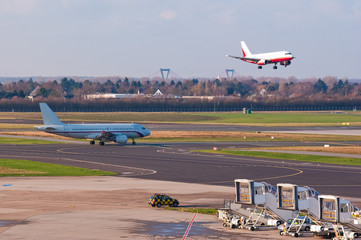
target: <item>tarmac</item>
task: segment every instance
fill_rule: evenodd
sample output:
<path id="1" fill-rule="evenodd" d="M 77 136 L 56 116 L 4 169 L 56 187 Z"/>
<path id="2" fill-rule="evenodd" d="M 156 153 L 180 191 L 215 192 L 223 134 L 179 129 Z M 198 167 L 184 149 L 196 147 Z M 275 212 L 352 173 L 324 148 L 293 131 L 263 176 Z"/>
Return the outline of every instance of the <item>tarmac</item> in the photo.
<path id="1" fill-rule="evenodd" d="M 25 159 L 118 172 L 119 176 L 113 177 L 30 177 L 0 178 L 0 239 L 157 239 L 178 239 L 182 238 L 194 214 L 190 213 L 153 208 L 147 204 L 150 196 L 155 193 L 166 193 L 180 201 L 180 207 L 190 208 L 197 207 L 208 208 L 223 208 L 224 200 L 234 200 L 233 179 L 238 178 L 245 178 L 268 182 L 274 184 L 284 182 L 314 187 L 322 194 L 338 195 L 351 201 L 355 205 L 361 208 L 361 167 L 311 163 L 224 155 L 220 154 L 202 154 L 188 151 L 194 149 L 211 149 L 215 146 L 219 148 L 228 147 L 242 148 L 263 147 L 279 145 L 286 146 L 301 146 L 322 145 L 327 143 L 265 142 L 231 142 L 227 143 L 157 143 L 120 146 L 113 144 L 102 146 L 91 146 L 87 144 L 0 145 L 0 157 L 5 158 Z M 272 230 L 251 232 L 246 230 L 224 228 L 216 216 L 198 214 L 186 239 L 280 239 L 278 231 Z M 333 146 L 346 144 L 333 142 Z M 284 235 L 281 239 L 293 239 Z M 327 129 L 331 133 L 338 129 Z M 346 129 L 353 132 L 357 129 Z"/>
<path id="2" fill-rule="evenodd" d="M 222 207 L 225 199 L 234 199 L 234 187 L 215 186 L 196 184 L 114 177 L 22 177 L 20 178 L 1 178 L 0 211 L 0 239 L 12 240 L 25 239 L 31 240 L 46 239 L 71 239 L 75 240 L 106 239 L 182 239 L 195 213 L 191 213 L 154 208 L 148 205 L 149 196 L 157 192 L 166 193 L 180 201 L 180 207 Z M 277 230 L 258 231 L 254 232 L 246 230 L 224 228 L 215 215 L 197 214 L 186 239 L 279 239 L 279 234 Z M 290 237 L 282 237 L 282 239 L 293 239 Z"/>
<path id="3" fill-rule="evenodd" d="M 315 144 L 322 146 L 326 143 L 274 142 L 238 142 L 228 143 L 154 143 L 150 144 L 144 143 L 133 145 L 120 146 L 116 144 L 108 144 L 104 146 L 84 144 L 53 144 L 31 145 L 0 145 L 0 154 L 1 158 L 24 159 L 92 169 L 96 169 L 115 172 L 122 176 L 152 180 L 192 183 L 227 186 L 233 186 L 234 180 L 238 178 L 253 179 L 257 181 L 265 181 L 274 185 L 278 183 L 291 183 L 303 186 L 309 186 L 314 188 L 322 194 L 336 195 L 354 198 L 361 198 L 361 166 L 347 166 L 262 158 L 239 156 L 233 156 L 221 154 L 208 154 L 188 151 L 194 149 L 206 149 L 230 147 L 239 148 L 263 147 L 280 145 L 285 146 L 308 146 Z"/>

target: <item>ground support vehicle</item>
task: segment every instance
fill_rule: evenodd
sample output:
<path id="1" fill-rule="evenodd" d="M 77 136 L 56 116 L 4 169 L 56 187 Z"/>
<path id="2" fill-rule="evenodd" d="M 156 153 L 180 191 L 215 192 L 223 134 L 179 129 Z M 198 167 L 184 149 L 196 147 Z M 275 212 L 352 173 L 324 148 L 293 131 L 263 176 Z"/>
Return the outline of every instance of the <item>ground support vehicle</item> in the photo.
<path id="1" fill-rule="evenodd" d="M 243 217 L 239 215 L 235 212 L 227 208 L 222 208 L 224 209 L 218 209 L 218 218 L 223 221 L 223 225 L 224 227 L 235 228 L 241 228 L 241 226 L 243 223 Z"/>
<path id="2" fill-rule="evenodd" d="M 320 220 L 328 223 L 333 225 L 334 238 L 332 239 L 339 240 L 345 240 L 359 238 L 361 234 L 361 219 L 359 215 L 359 211 L 356 207 L 352 206 L 350 201 L 343 199 L 337 196 L 327 195 L 319 195 L 319 202 Z"/>
<path id="3" fill-rule="evenodd" d="M 254 182 L 253 180 L 241 179 L 236 179 L 235 182 L 236 198 L 235 202 L 230 203 L 225 207 L 237 215 L 237 216 L 233 221 L 230 219 L 224 221 L 224 225 L 229 226 L 235 226 L 239 228 L 247 229 L 253 231 L 260 228 L 275 228 L 287 219 L 295 216 L 296 214 L 287 210 L 277 209 L 277 200 L 276 189 L 271 185 L 267 183 Z"/>
<path id="4" fill-rule="evenodd" d="M 276 228 L 285 221 L 290 218 L 295 217 L 295 212 L 290 211 L 277 208 L 277 190 L 271 184 L 264 182 L 256 182 L 252 180 L 244 179 L 236 179 L 235 182 L 236 200 L 234 205 L 249 206 L 253 208 L 253 210 L 248 212 L 252 214 L 245 215 L 246 218 L 244 226 L 242 228 L 248 229 L 253 231 L 259 228 Z"/>
<path id="5" fill-rule="evenodd" d="M 319 220 L 319 214 L 318 199 L 319 193 L 314 189 L 306 186 L 302 187 L 292 184 L 285 183 L 281 183 L 277 185 L 277 192 L 278 196 L 277 200 L 278 208 L 297 212 L 297 216 L 289 220 L 283 226 L 279 228 L 281 236 L 291 235 L 292 236 L 297 237 L 303 234 L 312 234 L 311 227 L 314 225 L 321 226 L 317 229 L 324 229 L 324 223 Z"/>
<path id="6" fill-rule="evenodd" d="M 312 224 L 312 223 L 311 219 L 305 216 L 302 217 L 298 216 L 297 218 L 291 219 L 290 219 L 282 225 L 278 227 L 281 236 L 286 235 L 290 235 L 296 237 L 300 236 L 301 234 L 308 233 L 312 233 L 310 232 Z"/>

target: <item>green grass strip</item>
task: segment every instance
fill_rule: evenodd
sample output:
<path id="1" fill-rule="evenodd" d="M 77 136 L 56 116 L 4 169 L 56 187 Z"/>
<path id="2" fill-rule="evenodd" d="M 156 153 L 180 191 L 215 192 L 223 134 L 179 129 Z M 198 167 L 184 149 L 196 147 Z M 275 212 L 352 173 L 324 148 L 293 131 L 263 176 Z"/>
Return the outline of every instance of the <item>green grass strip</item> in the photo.
<path id="1" fill-rule="evenodd" d="M 204 214 L 213 215 L 217 214 L 217 212 L 218 210 L 214 208 L 186 208 L 172 207 L 168 207 L 168 206 L 164 208 L 167 210 L 173 210 L 183 212 L 197 213 Z"/>
<path id="2" fill-rule="evenodd" d="M 203 152 L 219 154 L 238 155 L 243 156 L 256 157 L 276 159 L 291 160 L 308 162 L 323 163 L 343 165 L 350 165 L 361 166 L 361 159 L 359 158 L 340 157 L 334 156 L 307 155 L 303 154 L 280 153 L 271 152 L 253 151 L 240 151 L 234 150 L 222 149 L 218 151 L 208 150 L 199 150 L 199 152 Z"/>
<path id="3" fill-rule="evenodd" d="M 34 144 L 50 144 L 63 143 L 67 143 L 65 142 L 50 141 L 44 140 L 34 139 L 22 138 L 18 138 L 4 137 L 0 137 L 0 144 L 17 144 L 21 145 Z"/>
<path id="4" fill-rule="evenodd" d="M 66 166 L 62 165 L 46 163 L 25 160 L 11 159 L 0 159 L 0 176 L 4 177 L 7 176 L 103 176 L 116 175 L 116 173 L 98 170 L 94 169 L 90 169 L 75 167 Z"/>

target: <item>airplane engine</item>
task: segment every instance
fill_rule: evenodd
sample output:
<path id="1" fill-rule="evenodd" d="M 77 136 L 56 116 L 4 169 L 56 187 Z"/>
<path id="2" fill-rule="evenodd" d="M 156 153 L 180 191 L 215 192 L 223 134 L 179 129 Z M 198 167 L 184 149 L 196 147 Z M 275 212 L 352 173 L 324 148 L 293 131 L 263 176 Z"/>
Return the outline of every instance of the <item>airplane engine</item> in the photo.
<path id="1" fill-rule="evenodd" d="M 119 135 L 121 136 L 116 136 L 115 142 L 121 144 L 121 145 L 125 145 L 127 143 L 128 137 L 124 135 Z"/>
<path id="2" fill-rule="evenodd" d="M 263 65 L 268 64 L 266 63 L 267 61 L 268 60 L 264 61 L 266 60 L 262 59 L 258 61 L 257 64 L 259 65 Z"/>
<path id="3" fill-rule="evenodd" d="M 260 65 L 265 65 L 271 63 L 269 60 L 262 59 L 258 61 L 257 64 Z"/>
<path id="4" fill-rule="evenodd" d="M 287 66 L 291 64 L 291 62 L 289 59 L 288 61 L 284 61 L 280 62 L 280 66 L 281 65 Z"/>

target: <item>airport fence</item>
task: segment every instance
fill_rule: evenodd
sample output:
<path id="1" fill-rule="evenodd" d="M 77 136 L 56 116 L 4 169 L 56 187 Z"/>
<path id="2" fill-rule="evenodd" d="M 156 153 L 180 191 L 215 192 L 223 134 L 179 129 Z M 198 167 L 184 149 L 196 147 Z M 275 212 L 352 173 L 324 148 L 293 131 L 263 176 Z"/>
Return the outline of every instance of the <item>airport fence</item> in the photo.
<path id="1" fill-rule="evenodd" d="M 224 112 L 237 111 L 241 112 L 245 108 L 254 111 L 349 111 L 361 109 L 361 102 L 350 101 L 338 102 L 329 102 L 325 103 L 319 102 L 306 104 L 297 102 L 288 102 L 284 101 L 280 103 L 264 102 L 254 102 L 241 100 L 239 99 L 230 101 L 221 99 L 214 101 L 161 99 L 141 101 L 143 100 L 108 100 L 86 101 L 73 101 L 69 100 L 65 102 L 55 101 L 46 101 L 46 99 L 40 99 L 36 101 L 23 100 L 23 101 L 0 100 L 0 112 L 40 112 L 39 102 L 47 102 L 52 109 L 56 112 Z"/>

